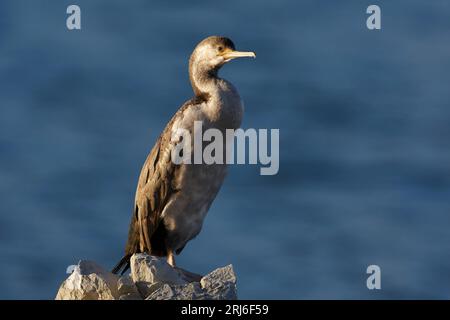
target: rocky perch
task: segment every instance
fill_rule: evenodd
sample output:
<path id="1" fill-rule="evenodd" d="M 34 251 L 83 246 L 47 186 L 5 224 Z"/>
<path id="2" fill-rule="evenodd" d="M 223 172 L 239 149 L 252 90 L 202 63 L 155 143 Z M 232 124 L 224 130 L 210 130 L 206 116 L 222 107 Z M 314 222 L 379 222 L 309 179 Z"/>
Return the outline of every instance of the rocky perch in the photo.
<path id="1" fill-rule="evenodd" d="M 203 277 L 179 268 L 173 268 L 162 258 L 140 253 L 132 256 L 130 265 L 131 269 L 130 274 L 119 276 L 111 273 L 92 261 L 81 260 L 72 273 L 61 285 L 56 296 L 55 300 L 188 300 L 237 300 L 236 283 L 236 278 L 231 264 L 215 270 Z"/>

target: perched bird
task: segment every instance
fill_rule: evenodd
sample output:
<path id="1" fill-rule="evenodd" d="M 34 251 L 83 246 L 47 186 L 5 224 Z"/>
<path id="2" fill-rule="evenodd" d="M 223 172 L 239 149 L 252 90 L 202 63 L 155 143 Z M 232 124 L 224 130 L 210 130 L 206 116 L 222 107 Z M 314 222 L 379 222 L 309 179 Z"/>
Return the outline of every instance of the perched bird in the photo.
<path id="1" fill-rule="evenodd" d="M 170 157 L 176 142 L 171 141 L 172 133 L 181 128 L 193 134 L 194 121 L 202 121 L 203 130 L 214 128 L 223 132 L 227 129 L 236 129 L 240 127 L 243 111 L 243 106 L 237 90 L 230 82 L 217 76 L 219 69 L 225 64 L 233 59 L 241 57 L 255 57 L 255 53 L 236 51 L 233 42 L 228 38 L 217 36 L 211 36 L 200 42 L 193 51 L 189 61 L 189 76 L 195 97 L 188 101 L 179 109 L 166 126 L 144 163 L 139 179 L 135 199 L 134 211 L 132 215 L 125 251 L 125 255 L 113 269 L 114 273 L 123 273 L 129 268 L 130 258 L 134 253 L 143 252 L 158 256 L 166 256 L 169 264 L 175 267 L 174 254 L 179 254 L 188 242 L 200 232 L 204 219 L 224 180 L 226 173 L 226 164 L 174 164 Z"/>

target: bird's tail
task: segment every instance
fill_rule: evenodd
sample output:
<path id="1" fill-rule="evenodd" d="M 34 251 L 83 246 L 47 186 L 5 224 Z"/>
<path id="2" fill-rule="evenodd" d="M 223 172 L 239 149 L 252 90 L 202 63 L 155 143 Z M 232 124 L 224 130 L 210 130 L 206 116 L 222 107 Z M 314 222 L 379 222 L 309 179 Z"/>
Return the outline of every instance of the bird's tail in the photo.
<path id="1" fill-rule="evenodd" d="M 120 271 L 120 275 L 123 275 L 130 267 L 130 260 L 131 256 L 129 253 L 122 258 L 112 270 L 113 275 L 114 274 L 118 274 Z"/>

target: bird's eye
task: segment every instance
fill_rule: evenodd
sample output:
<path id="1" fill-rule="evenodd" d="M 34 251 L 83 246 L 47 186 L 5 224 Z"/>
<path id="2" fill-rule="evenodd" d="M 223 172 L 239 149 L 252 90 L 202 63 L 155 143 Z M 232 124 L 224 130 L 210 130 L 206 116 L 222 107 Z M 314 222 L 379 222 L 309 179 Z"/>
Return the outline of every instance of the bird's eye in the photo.
<path id="1" fill-rule="evenodd" d="M 225 49 L 221 46 L 219 46 L 218 49 L 219 52 L 221 52 Z"/>

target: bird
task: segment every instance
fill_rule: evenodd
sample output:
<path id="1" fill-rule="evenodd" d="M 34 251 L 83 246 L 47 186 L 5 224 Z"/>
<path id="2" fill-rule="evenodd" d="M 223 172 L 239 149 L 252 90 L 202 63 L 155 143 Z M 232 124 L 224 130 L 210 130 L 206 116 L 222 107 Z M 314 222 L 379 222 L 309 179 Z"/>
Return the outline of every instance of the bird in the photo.
<path id="1" fill-rule="evenodd" d="M 241 98 L 235 86 L 230 82 L 220 77 L 218 73 L 220 68 L 234 59 L 244 57 L 257 57 L 253 51 L 237 51 L 232 40 L 223 36 L 210 36 L 198 43 L 189 58 L 189 77 L 194 96 L 180 107 L 163 130 L 147 157 L 139 177 L 124 256 L 111 271 L 116 274 L 124 273 L 129 269 L 131 256 L 136 253 L 146 253 L 167 259 L 167 263 L 176 269 L 175 254 L 179 255 L 187 243 L 198 235 L 201 230 L 206 215 L 224 181 L 227 171 L 227 163 L 204 164 L 174 163 L 170 157 L 176 145 L 171 138 L 173 133 L 180 128 L 193 133 L 195 121 L 202 121 L 203 130 L 213 128 L 224 132 L 228 129 L 236 129 L 240 127 L 244 110 Z"/>

